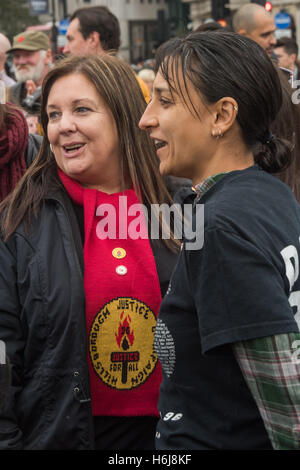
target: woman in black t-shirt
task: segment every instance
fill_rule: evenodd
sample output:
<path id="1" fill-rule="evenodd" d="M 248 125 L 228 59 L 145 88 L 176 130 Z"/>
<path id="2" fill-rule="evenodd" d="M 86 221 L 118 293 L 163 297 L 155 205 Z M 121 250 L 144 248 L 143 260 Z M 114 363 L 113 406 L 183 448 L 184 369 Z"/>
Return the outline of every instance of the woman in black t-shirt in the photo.
<path id="1" fill-rule="evenodd" d="M 140 127 L 147 130 L 156 143 L 161 173 L 192 179 L 195 192 L 193 207 L 193 228 L 185 227 L 185 238 L 180 256 L 161 307 L 156 331 L 155 346 L 163 367 L 163 376 L 159 406 L 161 417 L 157 428 L 156 443 L 158 449 L 299 449 L 298 429 L 300 424 L 299 403 L 299 388 L 300 370 L 298 362 L 300 295 L 299 263 L 300 209 L 289 188 L 272 175 L 288 167 L 291 156 L 291 144 L 270 133 L 270 127 L 282 105 L 282 92 L 277 70 L 265 52 L 253 41 L 237 34 L 219 31 L 191 34 L 183 39 L 175 38 L 162 45 L 157 54 L 157 69 L 153 97 L 140 122 Z M 204 224 L 201 218 L 204 203 Z"/>

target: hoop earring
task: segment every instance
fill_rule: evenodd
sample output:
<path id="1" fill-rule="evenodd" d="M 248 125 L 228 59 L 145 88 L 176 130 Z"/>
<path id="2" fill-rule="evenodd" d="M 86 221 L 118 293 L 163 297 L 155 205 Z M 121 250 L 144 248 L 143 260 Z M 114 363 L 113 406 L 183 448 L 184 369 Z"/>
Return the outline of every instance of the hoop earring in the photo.
<path id="1" fill-rule="evenodd" d="M 212 137 L 216 138 L 217 139 L 221 138 L 222 136 L 223 138 L 223 134 L 220 128 L 218 130 L 218 135 L 215 135 L 215 130 L 213 129 L 211 133 Z"/>
<path id="2" fill-rule="evenodd" d="M 215 137 L 218 139 L 222 137 L 223 137 L 223 133 L 222 133 L 221 129 L 218 129 L 218 135 Z"/>

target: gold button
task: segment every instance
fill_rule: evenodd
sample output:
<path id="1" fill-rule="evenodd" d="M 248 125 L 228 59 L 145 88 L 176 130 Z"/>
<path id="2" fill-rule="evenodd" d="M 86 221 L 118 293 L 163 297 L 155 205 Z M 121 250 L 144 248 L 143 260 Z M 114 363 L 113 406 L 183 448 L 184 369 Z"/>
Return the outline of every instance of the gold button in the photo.
<path id="1" fill-rule="evenodd" d="M 119 265 L 118 267 L 117 265 L 116 272 L 117 274 L 121 275 L 125 275 L 127 272 L 127 268 L 123 265 Z"/>
<path id="2" fill-rule="evenodd" d="M 112 253 L 113 257 L 118 259 L 122 259 L 126 256 L 126 252 L 125 249 L 118 247 L 114 249 L 113 249 Z"/>

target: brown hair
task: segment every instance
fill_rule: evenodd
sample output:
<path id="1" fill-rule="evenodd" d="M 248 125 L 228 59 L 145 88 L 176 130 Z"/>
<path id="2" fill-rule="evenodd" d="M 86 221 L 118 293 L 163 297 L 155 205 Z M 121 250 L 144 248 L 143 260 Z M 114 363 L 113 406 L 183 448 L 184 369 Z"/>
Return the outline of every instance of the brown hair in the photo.
<path id="1" fill-rule="evenodd" d="M 281 108 L 271 126 L 271 131 L 275 134 L 291 142 L 292 151 L 291 149 L 291 162 L 289 167 L 277 175 L 279 179 L 288 185 L 293 192 L 296 199 L 300 204 L 300 157 L 299 159 L 300 151 L 300 108 L 299 104 L 294 104 L 292 100 L 293 91 L 285 74 L 280 69 L 278 70 L 281 83 L 283 100 Z"/>
<path id="2" fill-rule="evenodd" d="M 6 239 L 13 233 L 21 221 L 25 218 L 25 223 L 29 222 L 32 215 L 36 216 L 39 211 L 41 204 L 51 190 L 62 186 L 56 171 L 57 166 L 49 144 L 47 133 L 48 117 L 46 109 L 49 94 L 53 85 L 59 78 L 76 73 L 84 75 L 94 86 L 111 111 L 117 126 L 120 151 L 120 170 L 123 183 L 124 175 L 128 175 L 136 193 L 149 208 L 151 204 L 160 204 L 164 202 L 173 203 L 158 169 L 158 160 L 155 151 L 155 147 L 148 134 L 139 129 L 138 124 L 146 106 L 144 99 L 135 75 L 130 66 L 116 57 L 107 54 L 101 57 L 97 56 L 75 56 L 62 60 L 46 76 L 43 83 L 41 109 L 41 121 L 44 133 L 44 137 L 39 154 L 12 194 L 5 202 L 4 219 L 2 227 Z M 171 234 L 171 240 L 164 241 L 167 245 L 173 247 L 179 244 L 173 240 Z M 2 203 L 0 210 L 4 208 Z"/>

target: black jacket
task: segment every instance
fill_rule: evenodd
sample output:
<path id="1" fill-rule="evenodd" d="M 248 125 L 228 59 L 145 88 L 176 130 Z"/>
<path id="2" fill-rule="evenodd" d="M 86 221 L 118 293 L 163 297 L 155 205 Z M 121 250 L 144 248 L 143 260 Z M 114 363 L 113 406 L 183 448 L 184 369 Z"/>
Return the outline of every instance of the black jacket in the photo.
<path id="1" fill-rule="evenodd" d="M 0 414 L 0 449 L 92 449 L 94 440 L 89 385 L 85 313 L 85 299 L 83 283 L 83 256 L 82 241 L 77 218 L 70 199 L 64 191 L 58 191 L 46 200 L 39 217 L 33 221 L 27 235 L 22 225 L 10 238 L 6 245 L 0 241 L 0 338 L 6 342 L 7 352 L 12 364 L 12 393 L 9 406 Z M 162 293 L 166 290 L 177 256 L 167 250 L 163 244 L 153 247 Z"/>

